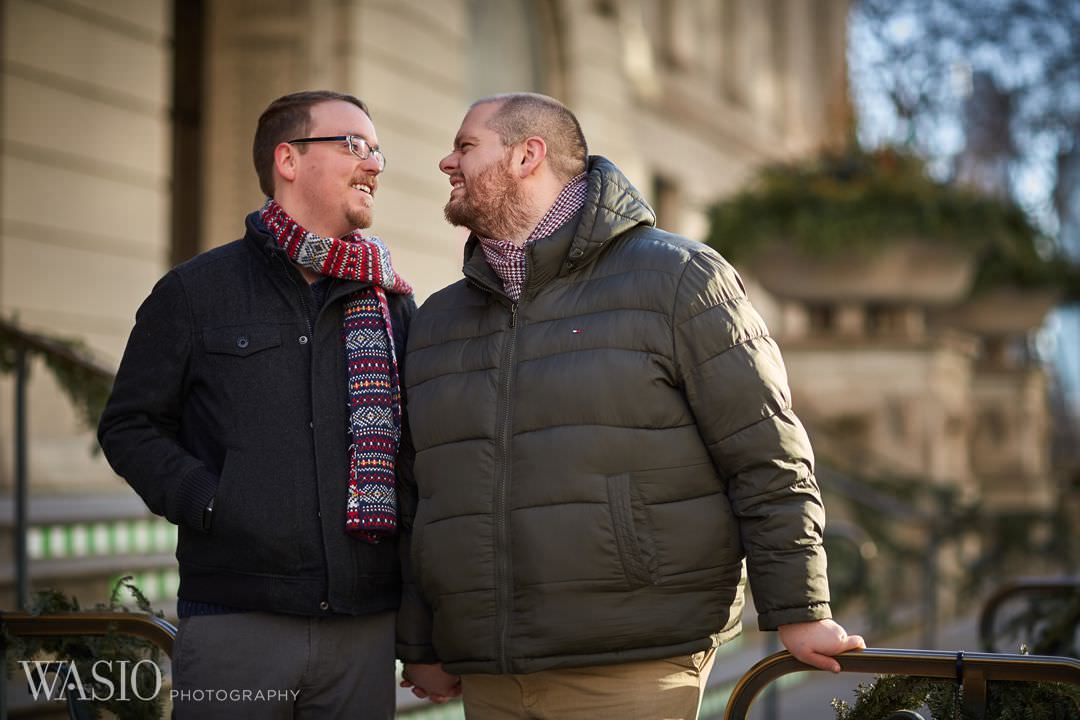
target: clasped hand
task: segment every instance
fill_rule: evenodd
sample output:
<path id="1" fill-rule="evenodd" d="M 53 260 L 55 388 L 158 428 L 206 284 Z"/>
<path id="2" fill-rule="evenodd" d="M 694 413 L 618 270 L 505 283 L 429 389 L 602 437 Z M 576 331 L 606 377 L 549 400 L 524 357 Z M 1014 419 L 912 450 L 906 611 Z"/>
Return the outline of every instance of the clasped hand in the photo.
<path id="1" fill-rule="evenodd" d="M 410 688 L 416 697 L 440 704 L 461 695 L 460 677 L 446 672 L 442 668 L 441 663 L 432 664 L 406 663 L 400 687 Z"/>

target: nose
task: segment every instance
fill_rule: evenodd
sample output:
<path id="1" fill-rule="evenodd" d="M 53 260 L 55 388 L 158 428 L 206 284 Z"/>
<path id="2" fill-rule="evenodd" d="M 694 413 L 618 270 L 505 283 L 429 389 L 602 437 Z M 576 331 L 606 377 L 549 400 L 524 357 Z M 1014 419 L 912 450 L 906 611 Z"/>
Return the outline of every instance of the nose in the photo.
<path id="1" fill-rule="evenodd" d="M 372 153 L 364 160 L 360 161 L 363 168 L 372 176 L 380 174 L 383 170 L 377 157 Z"/>
<path id="2" fill-rule="evenodd" d="M 449 175 L 453 173 L 457 166 L 457 154 L 456 151 L 449 154 L 440 160 L 438 166 L 441 171 Z"/>

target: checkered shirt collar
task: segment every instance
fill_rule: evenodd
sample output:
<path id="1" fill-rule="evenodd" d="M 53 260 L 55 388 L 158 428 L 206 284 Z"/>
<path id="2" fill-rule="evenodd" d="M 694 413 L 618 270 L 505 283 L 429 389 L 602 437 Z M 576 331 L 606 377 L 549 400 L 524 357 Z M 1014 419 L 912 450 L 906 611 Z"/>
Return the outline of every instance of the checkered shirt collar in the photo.
<path id="1" fill-rule="evenodd" d="M 579 211 L 584 205 L 588 187 L 585 173 L 581 173 L 570 181 L 560 192 L 549 209 L 537 224 L 526 240 L 526 244 L 541 238 L 550 236 Z"/>
<path id="2" fill-rule="evenodd" d="M 506 295 L 515 301 L 519 300 L 523 290 L 527 272 L 527 249 L 529 244 L 551 235 L 580 211 L 584 204 L 588 186 L 586 174 L 582 173 L 569 181 L 560 192 L 551 206 L 534 228 L 522 246 L 518 247 L 509 241 L 482 237 L 478 236 L 486 260 L 502 281 Z"/>

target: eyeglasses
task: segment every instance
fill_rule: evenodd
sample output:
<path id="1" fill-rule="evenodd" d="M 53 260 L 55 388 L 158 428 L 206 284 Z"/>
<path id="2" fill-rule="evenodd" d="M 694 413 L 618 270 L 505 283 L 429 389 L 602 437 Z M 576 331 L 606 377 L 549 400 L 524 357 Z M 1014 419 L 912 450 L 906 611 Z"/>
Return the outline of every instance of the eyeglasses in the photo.
<path id="1" fill-rule="evenodd" d="M 304 138 L 285 141 L 289 144 L 296 144 L 326 142 L 345 142 L 353 155 L 362 161 L 374 156 L 378 162 L 380 172 L 384 170 L 386 165 L 386 158 L 378 146 L 371 146 L 363 137 L 354 135 L 335 136 Z"/>

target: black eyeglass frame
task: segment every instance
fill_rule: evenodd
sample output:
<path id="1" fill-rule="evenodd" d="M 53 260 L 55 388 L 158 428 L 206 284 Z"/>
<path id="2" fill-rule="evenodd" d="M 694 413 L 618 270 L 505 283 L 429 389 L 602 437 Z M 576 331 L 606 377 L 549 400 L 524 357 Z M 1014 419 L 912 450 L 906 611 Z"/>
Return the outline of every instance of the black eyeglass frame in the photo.
<path id="1" fill-rule="evenodd" d="M 378 160 L 381 172 L 386 168 L 386 157 L 379 147 L 370 145 L 365 138 L 355 135 L 341 135 L 339 136 L 330 136 L 306 138 L 302 138 L 284 141 L 288 144 L 299 144 L 323 142 L 345 142 L 348 146 L 350 153 L 361 160 L 368 160 L 373 154 Z"/>

